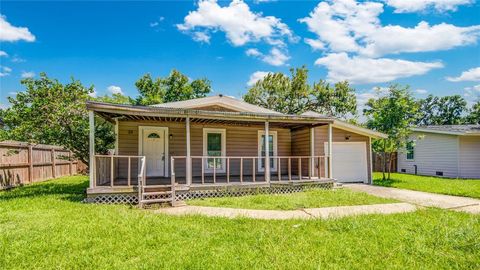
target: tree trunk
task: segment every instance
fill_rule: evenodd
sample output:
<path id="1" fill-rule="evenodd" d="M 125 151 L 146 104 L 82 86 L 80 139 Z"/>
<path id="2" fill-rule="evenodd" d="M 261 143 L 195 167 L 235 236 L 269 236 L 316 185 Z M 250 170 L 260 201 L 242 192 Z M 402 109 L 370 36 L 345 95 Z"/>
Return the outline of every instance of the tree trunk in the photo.
<path id="1" fill-rule="evenodd" d="M 386 158 L 385 145 L 385 141 L 383 141 L 383 145 L 384 147 L 382 153 L 382 180 L 385 180 L 386 179 L 385 176 Z"/>
<path id="2" fill-rule="evenodd" d="M 389 154 L 388 169 L 388 180 L 392 179 L 391 178 L 391 174 L 392 162 L 393 152 L 392 152 L 390 153 Z"/>

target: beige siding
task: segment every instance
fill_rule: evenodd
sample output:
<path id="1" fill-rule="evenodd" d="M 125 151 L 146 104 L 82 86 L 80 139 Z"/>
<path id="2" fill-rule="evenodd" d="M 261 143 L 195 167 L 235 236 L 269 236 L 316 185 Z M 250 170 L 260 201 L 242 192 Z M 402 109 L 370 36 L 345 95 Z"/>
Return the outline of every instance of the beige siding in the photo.
<path id="1" fill-rule="evenodd" d="M 414 160 L 407 160 L 405 151 L 400 151 L 398 155 L 398 171 L 401 172 L 403 168 L 408 173 L 412 174 L 415 173 L 415 164 L 417 167 L 417 173 L 420 175 L 430 175 L 435 176 L 437 171 L 441 171 L 445 177 L 458 177 L 458 157 L 459 141 L 458 136 L 442 134 L 424 133 L 415 132 L 411 135 L 411 139 L 416 141 L 414 149 Z"/>
<path id="2" fill-rule="evenodd" d="M 367 170 L 369 179 L 371 176 L 370 164 L 369 141 L 369 137 L 361 135 L 347 131 L 341 129 L 333 128 L 332 133 L 333 136 L 332 141 L 335 142 L 366 142 L 367 166 Z M 328 127 L 326 124 L 325 126 L 315 127 L 315 151 L 314 155 L 325 156 L 325 142 L 328 142 Z"/>
<path id="3" fill-rule="evenodd" d="M 465 178 L 480 178 L 480 136 L 474 136 L 470 137 L 459 137 L 460 149 L 459 155 L 460 161 L 459 159 L 460 173 L 460 177 Z"/>
<path id="4" fill-rule="evenodd" d="M 264 126 L 237 126 L 205 125 L 191 124 L 191 156 L 203 156 L 203 128 L 213 128 L 226 129 L 226 156 L 258 156 L 258 130 L 264 130 Z M 119 121 L 119 155 L 138 155 L 138 126 L 151 126 L 168 127 L 171 139 L 169 139 L 169 156 L 186 156 L 186 135 L 185 124 L 168 122 L 151 122 L 145 121 L 141 122 L 135 121 Z M 271 128 L 270 131 L 277 131 L 278 141 L 278 155 L 283 156 L 291 156 L 291 137 L 289 129 L 281 129 Z M 175 165 L 177 176 L 185 176 L 185 163 L 184 159 L 177 159 Z M 201 159 L 193 159 L 192 164 L 193 172 L 193 176 L 197 176 L 201 174 Z M 231 159 L 231 174 L 238 174 L 240 161 L 237 159 Z M 244 174 L 251 174 L 252 168 L 252 160 L 244 160 Z M 282 171 L 286 171 L 286 160 L 282 163 Z"/>
<path id="5" fill-rule="evenodd" d="M 292 156 L 310 156 L 310 128 L 299 128 L 301 129 L 296 129 L 292 131 Z M 308 175 L 308 159 L 304 159 L 301 161 L 302 171 L 302 175 Z M 292 159 L 292 174 L 298 174 L 298 169 L 299 163 L 298 159 Z"/>

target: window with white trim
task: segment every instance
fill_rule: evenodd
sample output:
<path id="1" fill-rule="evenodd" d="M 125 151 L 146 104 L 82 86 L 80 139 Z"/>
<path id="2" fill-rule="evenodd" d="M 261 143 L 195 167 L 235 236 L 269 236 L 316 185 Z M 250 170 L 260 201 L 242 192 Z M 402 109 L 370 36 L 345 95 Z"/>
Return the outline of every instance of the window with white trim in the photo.
<path id="1" fill-rule="evenodd" d="M 210 157 L 222 156 L 226 156 L 226 129 L 203 128 L 203 155 Z M 205 161 L 204 167 L 206 171 L 213 171 L 214 167 L 217 172 L 225 172 L 225 158 L 206 158 Z"/>
<path id="2" fill-rule="evenodd" d="M 271 157 L 274 157 L 278 155 L 277 150 L 277 132 L 275 131 L 269 131 L 269 146 L 270 166 L 270 170 L 272 171 L 276 171 L 277 169 L 277 160 Z M 265 144 L 265 131 L 259 129 L 258 134 L 258 158 L 259 156 L 258 163 L 258 171 L 262 173 L 265 169 L 265 158 L 260 158 L 266 156 L 265 149 L 266 151 Z"/>
<path id="3" fill-rule="evenodd" d="M 414 141 L 408 141 L 406 147 L 406 159 L 409 160 L 414 160 Z"/>

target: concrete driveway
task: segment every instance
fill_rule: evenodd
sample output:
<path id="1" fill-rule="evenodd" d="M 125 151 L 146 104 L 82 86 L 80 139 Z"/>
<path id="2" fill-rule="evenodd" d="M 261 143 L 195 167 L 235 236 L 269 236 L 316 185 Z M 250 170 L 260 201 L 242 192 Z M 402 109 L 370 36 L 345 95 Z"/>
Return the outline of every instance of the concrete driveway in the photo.
<path id="1" fill-rule="evenodd" d="M 422 206 L 429 207 L 434 207 L 476 214 L 480 214 L 480 200 L 471 198 L 438 194 L 394 188 L 377 186 L 362 184 L 344 184 L 343 186 L 354 191 L 361 191 L 378 197 L 389 198 Z"/>

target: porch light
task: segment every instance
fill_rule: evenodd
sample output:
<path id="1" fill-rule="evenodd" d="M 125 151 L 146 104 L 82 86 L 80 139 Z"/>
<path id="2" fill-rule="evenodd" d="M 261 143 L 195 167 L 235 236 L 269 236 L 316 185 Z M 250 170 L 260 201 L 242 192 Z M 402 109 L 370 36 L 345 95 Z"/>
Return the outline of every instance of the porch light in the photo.
<path id="1" fill-rule="evenodd" d="M 170 140 L 173 139 L 173 134 L 169 134 L 169 138 Z"/>

